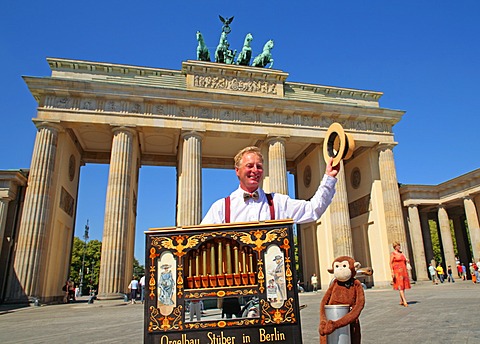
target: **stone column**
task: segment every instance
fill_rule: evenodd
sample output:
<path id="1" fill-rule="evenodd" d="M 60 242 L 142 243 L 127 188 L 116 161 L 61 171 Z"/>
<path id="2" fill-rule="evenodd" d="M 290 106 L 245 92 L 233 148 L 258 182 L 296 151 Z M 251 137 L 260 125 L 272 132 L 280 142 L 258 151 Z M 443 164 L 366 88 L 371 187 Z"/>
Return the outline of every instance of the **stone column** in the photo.
<path id="1" fill-rule="evenodd" d="M 132 264 L 132 262 L 127 262 L 128 242 L 129 235 L 128 231 L 129 227 L 129 212 L 131 205 L 130 193 L 132 185 L 130 175 L 134 162 L 132 157 L 134 148 L 133 144 L 136 133 L 134 129 L 123 127 L 117 127 L 113 129 L 113 138 L 110 162 L 109 177 L 107 189 L 105 214 L 99 282 L 99 296 L 106 298 L 112 298 L 123 297 L 126 285 L 126 264 Z"/>
<path id="2" fill-rule="evenodd" d="M 480 228 L 478 215 L 473 199 L 468 196 L 464 198 L 464 204 L 466 219 L 467 219 L 468 229 L 470 236 L 472 246 L 473 254 L 476 262 L 480 257 Z"/>
<path id="3" fill-rule="evenodd" d="M 417 280 L 427 280 L 429 279 L 427 270 L 427 266 L 425 256 L 424 246 L 421 227 L 420 218 L 417 205 L 408 205 L 409 227 L 409 231 L 413 249 L 413 255 L 414 259 L 415 269 Z"/>
<path id="4" fill-rule="evenodd" d="M 434 256 L 433 247 L 431 239 L 431 234 L 428 217 L 428 213 L 422 212 L 420 215 L 421 224 L 424 242 L 425 253 L 425 257 L 427 262 L 428 265 Z"/>
<path id="5" fill-rule="evenodd" d="M 439 205 L 438 210 L 439 229 L 440 229 L 442 243 L 445 262 L 445 269 L 450 265 L 452 266 L 452 270 L 456 266 L 455 261 L 455 257 L 452 237 L 451 234 L 449 218 L 446 209 L 444 205 Z"/>
<path id="6" fill-rule="evenodd" d="M 458 215 L 451 216 L 453 224 L 456 240 L 456 244 L 458 253 L 458 257 L 461 262 L 466 263 L 470 262 L 468 257 L 468 253 L 470 249 L 468 246 L 467 230 L 464 224 L 464 219 L 463 215 Z"/>
<path id="7" fill-rule="evenodd" d="M 201 222 L 202 210 L 201 196 L 202 188 L 202 152 L 201 154 L 202 135 L 194 131 L 182 133 L 182 140 L 179 151 L 178 174 L 178 184 L 177 226 L 197 225 Z"/>
<path id="8" fill-rule="evenodd" d="M 47 227 L 51 212 L 51 205 L 52 187 L 58 138 L 58 134 L 62 129 L 57 124 L 42 122 L 37 124 L 38 131 L 36 137 L 25 197 L 22 216 L 18 235 L 13 266 L 15 279 L 11 279 L 14 284 L 10 286 L 10 295 L 12 300 L 24 300 L 31 297 L 37 297 L 41 295 L 40 271 L 45 253 L 45 240 L 47 233 Z"/>
<path id="9" fill-rule="evenodd" d="M 5 230 L 8 207 L 10 200 L 9 198 L 3 198 L 1 199 L 0 200 L 0 252 L 1 254 L 2 245 L 4 240 L 4 236 Z"/>
<path id="10" fill-rule="evenodd" d="M 384 206 L 387 237 L 390 245 L 396 240 L 400 243 L 405 254 L 408 259 L 408 249 L 402 213 L 402 209 L 394 161 L 393 150 L 393 144 L 381 144 L 378 146 L 379 156 L 379 166 L 382 190 Z"/>
<path id="11" fill-rule="evenodd" d="M 287 176 L 286 162 L 285 145 L 285 139 L 280 137 L 275 137 L 268 140 L 268 156 L 269 174 L 269 178 L 270 192 L 275 192 L 283 194 L 288 195 Z"/>
<path id="12" fill-rule="evenodd" d="M 329 211 L 331 224 L 331 232 L 333 244 L 334 257 L 345 255 L 354 257 L 352 240 L 352 236 L 349 212 L 347 191 L 346 187 L 345 170 L 342 160 L 340 170 L 337 176 L 336 191 L 335 195 L 329 207 Z M 365 264 L 365 261 L 360 263 Z"/>

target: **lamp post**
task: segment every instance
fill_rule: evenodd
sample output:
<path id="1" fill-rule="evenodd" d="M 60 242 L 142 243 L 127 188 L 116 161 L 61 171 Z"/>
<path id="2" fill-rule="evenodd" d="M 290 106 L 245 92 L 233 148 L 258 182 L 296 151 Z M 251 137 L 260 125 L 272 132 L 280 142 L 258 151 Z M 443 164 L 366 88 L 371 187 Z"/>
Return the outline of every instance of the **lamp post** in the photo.
<path id="1" fill-rule="evenodd" d="M 85 256 L 87 245 L 87 241 L 89 238 L 88 234 L 89 232 L 89 227 L 88 222 L 89 220 L 87 218 L 87 223 L 85 226 L 85 230 L 83 238 L 84 238 L 85 242 L 85 247 L 84 245 L 82 264 L 80 286 L 79 290 L 80 294 L 81 297 L 82 295 L 83 284 L 84 276 Z"/>

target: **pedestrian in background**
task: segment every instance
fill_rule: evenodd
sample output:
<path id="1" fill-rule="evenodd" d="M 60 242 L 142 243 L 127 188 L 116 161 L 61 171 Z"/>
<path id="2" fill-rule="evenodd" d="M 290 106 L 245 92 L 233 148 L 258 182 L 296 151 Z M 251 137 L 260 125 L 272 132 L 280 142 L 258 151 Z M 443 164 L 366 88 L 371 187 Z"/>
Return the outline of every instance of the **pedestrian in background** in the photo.
<path id="1" fill-rule="evenodd" d="M 464 282 L 467 278 L 466 275 L 467 277 L 466 272 L 467 272 L 466 267 L 464 263 L 461 264 L 462 268 L 462 280 L 464 280 Z"/>
<path id="2" fill-rule="evenodd" d="M 134 304 L 136 303 L 137 292 L 139 287 L 139 283 L 134 275 L 128 287 L 129 291 L 130 289 L 131 303 Z"/>
<path id="3" fill-rule="evenodd" d="M 311 283 L 313 288 L 313 292 L 317 292 L 318 280 L 318 278 L 314 272 L 313 275 L 311 277 Z"/>
<path id="4" fill-rule="evenodd" d="M 143 275 L 140 280 L 139 282 L 140 288 L 141 297 L 141 301 L 142 305 L 144 303 L 145 293 L 145 275 Z"/>
<path id="5" fill-rule="evenodd" d="M 436 276 L 436 270 L 432 263 L 430 263 L 428 268 L 431 278 L 433 284 L 438 284 L 438 282 Z"/>
<path id="6" fill-rule="evenodd" d="M 471 264 L 470 262 L 469 267 L 470 273 L 472 278 L 472 282 L 475 284 L 477 283 L 477 279 L 476 275 L 477 271 L 475 269 L 472 262 Z"/>
<path id="7" fill-rule="evenodd" d="M 392 245 L 394 250 L 391 254 L 390 259 L 390 264 L 393 282 L 393 286 L 394 290 L 398 290 L 400 298 L 400 305 L 402 305 L 407 308 L 408 306 L 405 295 L 405 289 L 411 289 L 408 273 L 407 266 L 408 260 L 401 250 L 400 242 L 393 242 Z"/>
<path id="8" fill-rule="evenodd" d="M 450 282 L 455 283 L 453 276 L 452 271 L 451 265 L 448 265 L 447 272 L 447 280 L 450 284 Z"/>
<path id="9" fill-rule="evenodd" d="M 444 272 L 443 268 L 440 263 L 439 263 L 436 269 L 438 277 L 441 283 L 444 283 Z"/>

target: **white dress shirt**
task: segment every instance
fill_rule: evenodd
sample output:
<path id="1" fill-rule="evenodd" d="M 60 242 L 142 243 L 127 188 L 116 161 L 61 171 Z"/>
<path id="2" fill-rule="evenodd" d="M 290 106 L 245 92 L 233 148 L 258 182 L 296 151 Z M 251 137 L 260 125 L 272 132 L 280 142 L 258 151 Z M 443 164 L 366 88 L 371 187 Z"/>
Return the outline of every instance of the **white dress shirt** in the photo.
<path id="1" fill-rule="evenodd" d="M 336 178 L 325 175 L 324 176 L 315 194 L 309 201 L 293 199 L 286 195 L 276 193 L 272 193 L 276 220 L 285 219 L 292 219 L 296 223 L 306 223 L 318 220 L 331 202 L 335 193 Z M 245 191 L 239 187 L 230 196 L 230 222 L 240 222 L 261 221 L 270 220 L 270 210 L 265 193 L 262 189 L 258 188 L 259 196 L 258 200 L 249 199 L 244 201 L 243 195 Z M 225 198 L 216 201 L 211 207 L 200 224 L 212 224 L 225 223 Z"/>

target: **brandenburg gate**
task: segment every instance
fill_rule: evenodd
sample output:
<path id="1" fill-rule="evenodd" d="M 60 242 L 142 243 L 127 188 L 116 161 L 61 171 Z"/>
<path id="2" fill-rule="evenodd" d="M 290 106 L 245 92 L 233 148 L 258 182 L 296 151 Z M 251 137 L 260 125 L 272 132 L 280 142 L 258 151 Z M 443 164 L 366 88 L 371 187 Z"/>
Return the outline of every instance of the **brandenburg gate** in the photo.
<path id="1" fill-rule="evenodd" d="M 91 163 L 110 165 L 106 200 L 99 288 L 99 297 L 110 298 L 124 296 L 132 273 L 139 170 L 144 165 L 177 167 L 177 226 L 200 224 L 202 214 L 202 186 L 202 168 L 233 168 L 233 156 L 243 147 L 253 145 L 260 147 L 266 160 L 263 187 L 267 192 L 288 193 L 287 172 L 295 176 L 296 198 L 307 199 L 314 194 L 325 170 L 322 148 L 327 128 L 334 122 L 340 123 L 354 138 L 356 146 L 352 159 L 342 162 L 335 199 L 319 222 L 297 226 L 304 277 L 317 273 L 324 288 L 332 278 L 325 269 L 337 255 L 351 255 L 364 266 L 373 266 L 375 285 L 387 285 L 391 279 L 388 259 L 392 242 L 396 240 L 408 248 L 392 148 L 396 145 L 392 129 L 405 112 L 380 107 L 381 92 L 292 82 L 287 81 L 288 73 L 280 70 L 190 60 L 182 63 L 181 70 L 173 70 L 55 58 L 47 58 L 52 74 L 48 77 L 23 77 L 38 104 L 37 116 L 33 119 L 37 132 L 24 203 L 5 299 L 9 301 L 39 298 L 44 302 L 52 302 L 62 297 L 61 287 L 68 275 L 81 166 Z"/>

